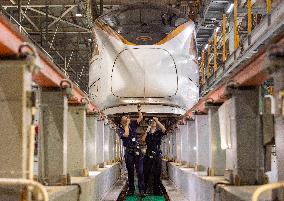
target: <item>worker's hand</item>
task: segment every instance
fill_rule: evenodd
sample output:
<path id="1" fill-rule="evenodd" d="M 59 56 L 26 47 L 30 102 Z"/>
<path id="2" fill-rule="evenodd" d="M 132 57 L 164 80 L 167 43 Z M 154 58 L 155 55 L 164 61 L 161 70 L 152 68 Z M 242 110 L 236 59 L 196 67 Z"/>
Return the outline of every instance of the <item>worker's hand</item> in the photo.
<path id="1" fill-rule="evenodd" d="M 138 112 L 142 111 L 141 110 L 141 106 L 142 105 L 138 104 L 137 107 Z"/>
<path id="2" fill-rule="evenodd" d="M 129 119 L 131 118 L 127 118 L 127 122 L 125 122 L 129 125 L 131 120 Z"/>
<path id="3" fill-rule="evenodd" d="M 158 118 L 157 117 L 153 117 L 153 120 L 157 122 L 158 120 Z"/>
<path id="4" fill-rule="evenodd" d="M 146 133 L 150 132 L 151 126 L 148 126 L 146 130 Z"/>

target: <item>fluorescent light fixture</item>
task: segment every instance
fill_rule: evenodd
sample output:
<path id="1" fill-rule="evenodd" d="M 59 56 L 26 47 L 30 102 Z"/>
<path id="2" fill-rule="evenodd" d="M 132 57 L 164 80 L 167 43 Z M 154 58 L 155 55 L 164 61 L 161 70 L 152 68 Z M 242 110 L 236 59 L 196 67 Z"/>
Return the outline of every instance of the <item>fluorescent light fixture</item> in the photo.
<path id="1" fill-rule="evenodd" d="M 220 29 L 220 27 L 217 27 L 215 30 L 217 33 Z"/>
<path id="2" fill-rule="evenodd" d="M 78 17 L 82 17 L 82 14 L 80 13 L 76 13 L 76 15 L 74 16 Z"/>
<path id="3" fill-rule="evenodd" d="M 208 44 L 207 43 L 204 49 L 206 50 L 208 48 Z"/>
<path id="4" fill-rule="evenodd" d="M 232 9 L 233 11 L 234 4 L 233 3 L 231 4 L 230 5 L 226 12 L 227 14 L 231 13 Z"/>

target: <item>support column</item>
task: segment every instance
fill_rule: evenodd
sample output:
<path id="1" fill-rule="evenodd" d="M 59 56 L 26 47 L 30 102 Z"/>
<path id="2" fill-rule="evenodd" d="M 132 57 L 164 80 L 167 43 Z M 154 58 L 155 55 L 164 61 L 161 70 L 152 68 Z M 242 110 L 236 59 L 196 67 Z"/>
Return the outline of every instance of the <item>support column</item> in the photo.
<path id="1" fill-rule="evenodd" d="M 97 131 L 97 119 L 93 114 L 91 115 L 87 115 L 86 120 L 86 128 L 87 126 L 86 133 L 86 166 L 89 170 L 93 170 L 94 167 L 96 163 L 96 154 L 95 156 L 96 149 L 96 145 L 95 140 L 96 142 L 95 134 Z"/>
<path id="2" fill-rule="evenodd" d="M 273 76 L 274 80 L 274 89 L 275 93 L 274 94 L 276 102 L 275 119 L 275 135 L 276 151 L 276 155 L 278 167 L 278 181 L 283 181 L 284 179 L 284 66 L 282 66 L 282 68 L 277 70 L 274 74 Z"/>
<path id="3" fill-rule="evenodd" d="M 220 176 L 224 175 L 225 166 L 226 160 L 226 151 L 222 149 L 221 148 L 221 139 L 220 132 L 219 119 L 218 110 L 219 106 L 214 104 L 207 103 L 206 106 L 208 110 L 209 130 L 209 166 L 211 171 L 208 173 L 212 176 Z"/>
<path id="4" fill-rule="evenodd" d="M 203 171 L 208 169 L 209 167 L 209 136 L 208 115 L 196 115 L 195 118 L 196 139 L 196 148 L 197 148 L 196 152 L 197 170 L 199 171 Z"/>
<path id="5" fill-rule="evenodd" d="M 184 165 L 188 165 L 188 126 L 187 124 L 185 125 L 181 125 L 179 126 L 180 130 L 181 140 L 181 163 Z"/>
<path id="6" fill-rule="evenodd" d="M 197 163 L 196 156 L 196 148 L 197 150 L 196 143 L 196 136 L 195 121 L 193 120 L 189 120 L 188 123 L 188 138 L 189 152 L 188 156 L 189 166 L 191 167 L 195 167 L 196 161 Z"/>
<path id="7" fill-rule="evenodd" d="M 96 142 L 96 165 L 99 166 L 103 167 L 104 159 L 104 121 L 102 120 L 98 120 L 97 125 L 97 131 L 95 136 Z"/>
<path id="8" fill-rule="evenodd" d="M 61 184 L 66 184 L 67 180 L 67 132 L 68 102 L 66 94 L 60 89 L 41 88 L 41 95 L 40 120 L 39 147 L 39 178 L 42 183 L 46 183 L 50 185 Z"/>
<path id="9" fill-rule="evenodd" d="M 71 176 L 82 176 L 83 172 L 83 169 L 87 168 L 86 167 L 86 109 L 85 105 L 74 106 L 70 105 L 68 109 L 68 123 L 67 156 L 67 164 L 68 164 L 67 168 L 68 174 L 69 172 Z"/>
<path id="10" fill-rule="evenodd" d="M 284 181 L 284 52 L 283 44 L 282 46 L 273 46 L 270 50 L 268 57 L 270 61 L 269 69 L 272 74 L 274 81 L 274 95 L 276 104 L 275 105 L 275 133 L 276 156 L 277 167 L 278 171 L 278 181 Z M 284 198 L 284 194 L 283 190 L 277 190 L 273 192 L 273 199 L 280 198 Z"/>
<path id="11" fill-rule="evenodd" d="M 110 156 L 110 135 L 109 137 L 110 133 L 110 129 L 108 124 L 105 124 L 104 127 L 104 138 L 103 136 L 104 140 L 103 150 L 104 158 L 104 162 L 107 164 L 109 164 Z"/>
<path id="12" fill-rule="evenodd" d="M 180 128 L 180 124 L 176 130 L 175 129 L 176 143 L 176 161 L 177 163 L 181 163 L 181 137 Z"/>
<path id="13" fill-rule="evenodd" d="M 1 144 L 0 149 L 0 178 L 17 178 L 32 179 L 33 175 L 33 162 L 34 160 L 33 151 L 34 143 L 33 145 L 34 137 L 32 132 L 32 107 L 33 105 L 31 99 L 32 71 L 34 67 L 33 64 L 27 61 L 2 61 L 0 63 L 0 106 L 1 110 L 0 115 L 0 140 Z M 0 194 L 0 200 L 19 200 L 22 187 L 18 186 L 16 187 L 10 187 L 4 188 L 1 185 Z"/>
<path id="14" fill-rule="evenodd" d="M 219 108 L 220 125 L 222 138 L 222 146 L 226 151 L 226 169 L 232 170 L 235 185 L 241 184 L 246 185 L 250 185 L 260 182 L 261 171 L 260 162 L 260 149 L 262 146 L 260 136 L 261 135 L 259 122 L 259 91 L 255 88 L 247 88 L 239 89 L 228 87 L 227 90 L 232 97 Z"/>

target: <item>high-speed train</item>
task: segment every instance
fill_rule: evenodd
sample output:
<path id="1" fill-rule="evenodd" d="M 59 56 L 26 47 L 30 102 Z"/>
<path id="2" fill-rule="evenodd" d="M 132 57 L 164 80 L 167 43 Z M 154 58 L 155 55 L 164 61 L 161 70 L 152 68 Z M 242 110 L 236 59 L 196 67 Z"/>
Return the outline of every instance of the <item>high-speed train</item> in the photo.
<path id="1" fill-rule="evenodd" d="M 89 71 L 89 97 L 94 100 L 100 110 L 105 114 L 115 114 L 125 112 L 137 112 L 137 104 L 141 104 L 143 111 L 148 113 L 171 114 L 184 114 L 187 108 L 191 107 L 197 102 L 199 95 L 199 90 L 198 86 L 199 80 L 198 64 L 197 62 L 195 25 L 177 10 L 171 7 L 163 6 L 156 4 L 141 3 L 124 6 L 110 12 L 98 18 L 93 29 L 94 35 L 94 50 Z"/>

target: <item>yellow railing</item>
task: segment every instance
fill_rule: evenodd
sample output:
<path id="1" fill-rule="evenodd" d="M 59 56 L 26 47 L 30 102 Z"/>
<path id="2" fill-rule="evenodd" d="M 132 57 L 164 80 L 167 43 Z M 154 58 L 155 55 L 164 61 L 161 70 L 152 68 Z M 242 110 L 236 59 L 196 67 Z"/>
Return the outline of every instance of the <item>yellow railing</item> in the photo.
<path id="1" fill-rule="evenodd" d="M 218 33 L 219 27 L 215 29 L 212 37 L 208 39 L 208 43 L 202 49 L 200 66 L 201 74 L 201 86 L 206 82 L 206 80 L 212 76 L 212 74 L 216 75 L 219 67 L 227 61 L 228 54 L 227 45 L 227 39 L 228 41 L 227 32 L 228 30 L 227 25 L 227 14 L 224 13 L 222 18 L 221 27 L 221 32 L 218 37 Z M 231 30 L 229 28 L 229 31 L 233 30 L 233 36 L 234 50 L 240 47 L 240 36 L 238 28 L 239 27 L 237 13 L 238 15 L 238 7 L 237 0 L 234 0 L 233 11 L 233 26 Z M 247 33 L 249 40 L 249 46 L 250 44 L 250 35 L 255 25 L 253 22 L 252 5 L 252 0 L 247 0 Z M 271 0 L 266 0 L 266 11 L 267 15 L 271 14 L 272 8 Z M 219 49 L 222 56 L 221 58 L 221 63 L 218 63 L 218 53 Z M 213 57 L 213 69 L 211 72 L 211 60 Z M 213 51 L 210 50 L 213 46 Z M 205 59 L 205 54 L 207 55 Z"/>

